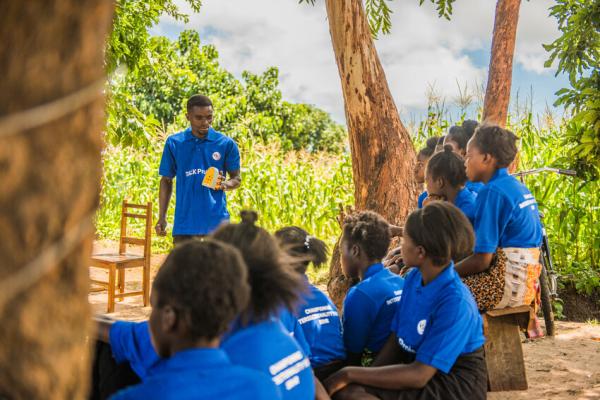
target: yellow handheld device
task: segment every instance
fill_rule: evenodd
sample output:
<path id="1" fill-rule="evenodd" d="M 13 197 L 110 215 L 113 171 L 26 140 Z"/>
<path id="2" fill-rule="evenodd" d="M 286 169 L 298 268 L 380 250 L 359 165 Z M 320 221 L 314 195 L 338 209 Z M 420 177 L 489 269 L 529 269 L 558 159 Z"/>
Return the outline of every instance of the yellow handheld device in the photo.
<path id="1" fill-rule="evenodd" d="M 202 185 L 211 189 L 216 189 L 219 179 L 219 170 L 215 167 L 210 167 L 206 172 L 205 176 L 202 182 Z"/>

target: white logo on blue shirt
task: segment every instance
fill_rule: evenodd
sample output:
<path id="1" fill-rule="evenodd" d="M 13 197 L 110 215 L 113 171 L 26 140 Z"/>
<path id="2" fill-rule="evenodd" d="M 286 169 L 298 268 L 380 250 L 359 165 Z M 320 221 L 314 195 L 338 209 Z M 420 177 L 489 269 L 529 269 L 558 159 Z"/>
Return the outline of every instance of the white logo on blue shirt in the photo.
<path id="1" fill-rule="evenodd" d="M 420 334 L 418 335 L 423 335 L 424 333 L 427 321 L 425 320 L 420 320 L 417 326 L 417 332 Z"/>
<path id="2" fill-rule="evenodd" d="M 212 154 L 212 158 L 216 161 L 217 161 L 221 159 L 221 154 L 219 152 L 215 152 Z"/>

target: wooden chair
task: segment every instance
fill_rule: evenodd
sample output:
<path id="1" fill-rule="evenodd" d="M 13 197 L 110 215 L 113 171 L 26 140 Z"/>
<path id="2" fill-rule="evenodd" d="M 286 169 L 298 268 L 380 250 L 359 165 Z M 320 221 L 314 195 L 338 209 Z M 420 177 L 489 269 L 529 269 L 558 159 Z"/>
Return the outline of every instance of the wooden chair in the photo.
<path id="1" fill-rule="evenodd" d="M 484 333 L 486 337 L 486 342 L 484 346 L 486 363 L 488 372 L 488 392 L 519 390 L 527 390 L 528 386 L 523 355 L 520 332 L 520 328 L 526 328 L 528 323 L 530 306 L 520 306 L 513 308 L 507 308 L 489 311 L 483 315 L 484 325 Z"/>
<path id="2" fill-rule="evenodd" d="M 126 297 L 142 295 L 144 307 L 149 305 L 151 245 L 152 219 L 152 203 L 150 202 L 145 205 L 132 204 L 124 200 L 122 205 L 121 220 L 121 228 L 118 254 L 93 254 L 91 260 L 91 268 L 102 268 L 108 270 L 108 282 L 91 279 L 92 284 L 100 287 L 92 288 L 91 291 L 108 291 L 107 313 L 114 312 L 116 298 L 121 300 Z M 125 292 L 125 269 L 143 267 L 142 291 Z M 144 238 L 136 238 L 127 236 L 127 218 L 145 219 L 145 233 Z M 139 255 L 127 253 L 127 245 L 143 246 L 143 254 Z M 128 211 L 132 208 L 134 212 Z"/>

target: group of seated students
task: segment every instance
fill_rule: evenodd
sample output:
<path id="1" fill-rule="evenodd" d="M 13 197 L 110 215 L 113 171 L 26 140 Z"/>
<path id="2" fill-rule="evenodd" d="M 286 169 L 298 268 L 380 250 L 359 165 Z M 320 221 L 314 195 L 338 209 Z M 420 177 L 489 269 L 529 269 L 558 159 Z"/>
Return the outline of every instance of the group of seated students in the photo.
<path id="1" fill-rule="evenodd" d="M 539 273 L 535 251 L 541 241 L 541 228 L 535 200 L 524 186 L 508 174 L 507 168 L 516 156 L 516 137 L 510 131 L 494 126 L 479 126 L 467 120 L 462 126 L 451 129 L 437 150 L 429 146 L 417 155 L 427 189 L 421 205 L 408 216 L 402 227 L 392 225 L 372 210 L 353 213 L 344 218 L 339 248 L 343 273 L 359 282 L 346 293 L 342 317 L 328 296 L 307 280 L 306 272 L 311 262 L 318 267 L 328 259 L 327 245 L 299 227 L 284 227 L 273 235 L 256 225 L 258 215 L 250 211 L 241 212 L 241 224 L 224 224 L 208 237 L 180 244 L 170 253 L 154 279 L 151 297 L 152 312 L 147 322 L 128 322 L 98 318 L 98 338 L 91 399 L 329 399 L 485 399 L 487 390 L 482 313 L 491 308 L 530 304 L 536 299 L 534 283 Z M 403 276 L 386 267 L 400 257 L 404 265 Z M 402 235 L 400 250 L 388 252 L 393 235 Z"/>

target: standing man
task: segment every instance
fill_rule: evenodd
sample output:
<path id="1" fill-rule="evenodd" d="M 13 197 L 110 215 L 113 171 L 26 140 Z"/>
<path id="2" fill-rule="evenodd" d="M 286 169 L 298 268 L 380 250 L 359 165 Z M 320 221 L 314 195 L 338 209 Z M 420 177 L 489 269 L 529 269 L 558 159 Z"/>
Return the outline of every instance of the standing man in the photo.
<path id="1" fill-rule="evenodd" d="M 239 187 L 241 183 L 240 168 L 240 156 L 238 147 L 234 140 L 214 130 L 211 126 L 213 118 L 213 109 L 211 100 L 207 96 L 195 95 L 188 100 L 186 117 L 190 123 L 190 127 L 183 131 L 168 137 L 165 145 L 159 170 L 161 176 L 159 194 L 159 220 L 155 227 L 156 233 L 160 236 L 166 236 L 166 215 L 173 188 L 173 178 L 176 178 L 176 196 L 175 217 L 173 229 L 173 243 L 177 244 L 183 241 L 209 234 L 222 222 L 230 219 L 227 209 L 225 192 Z M 203 181 L 210 167 L 216 168 L 219 172 L 214 189 L 203 185 Z M 229 179 L 225 179 L 228 173 Z"/>

